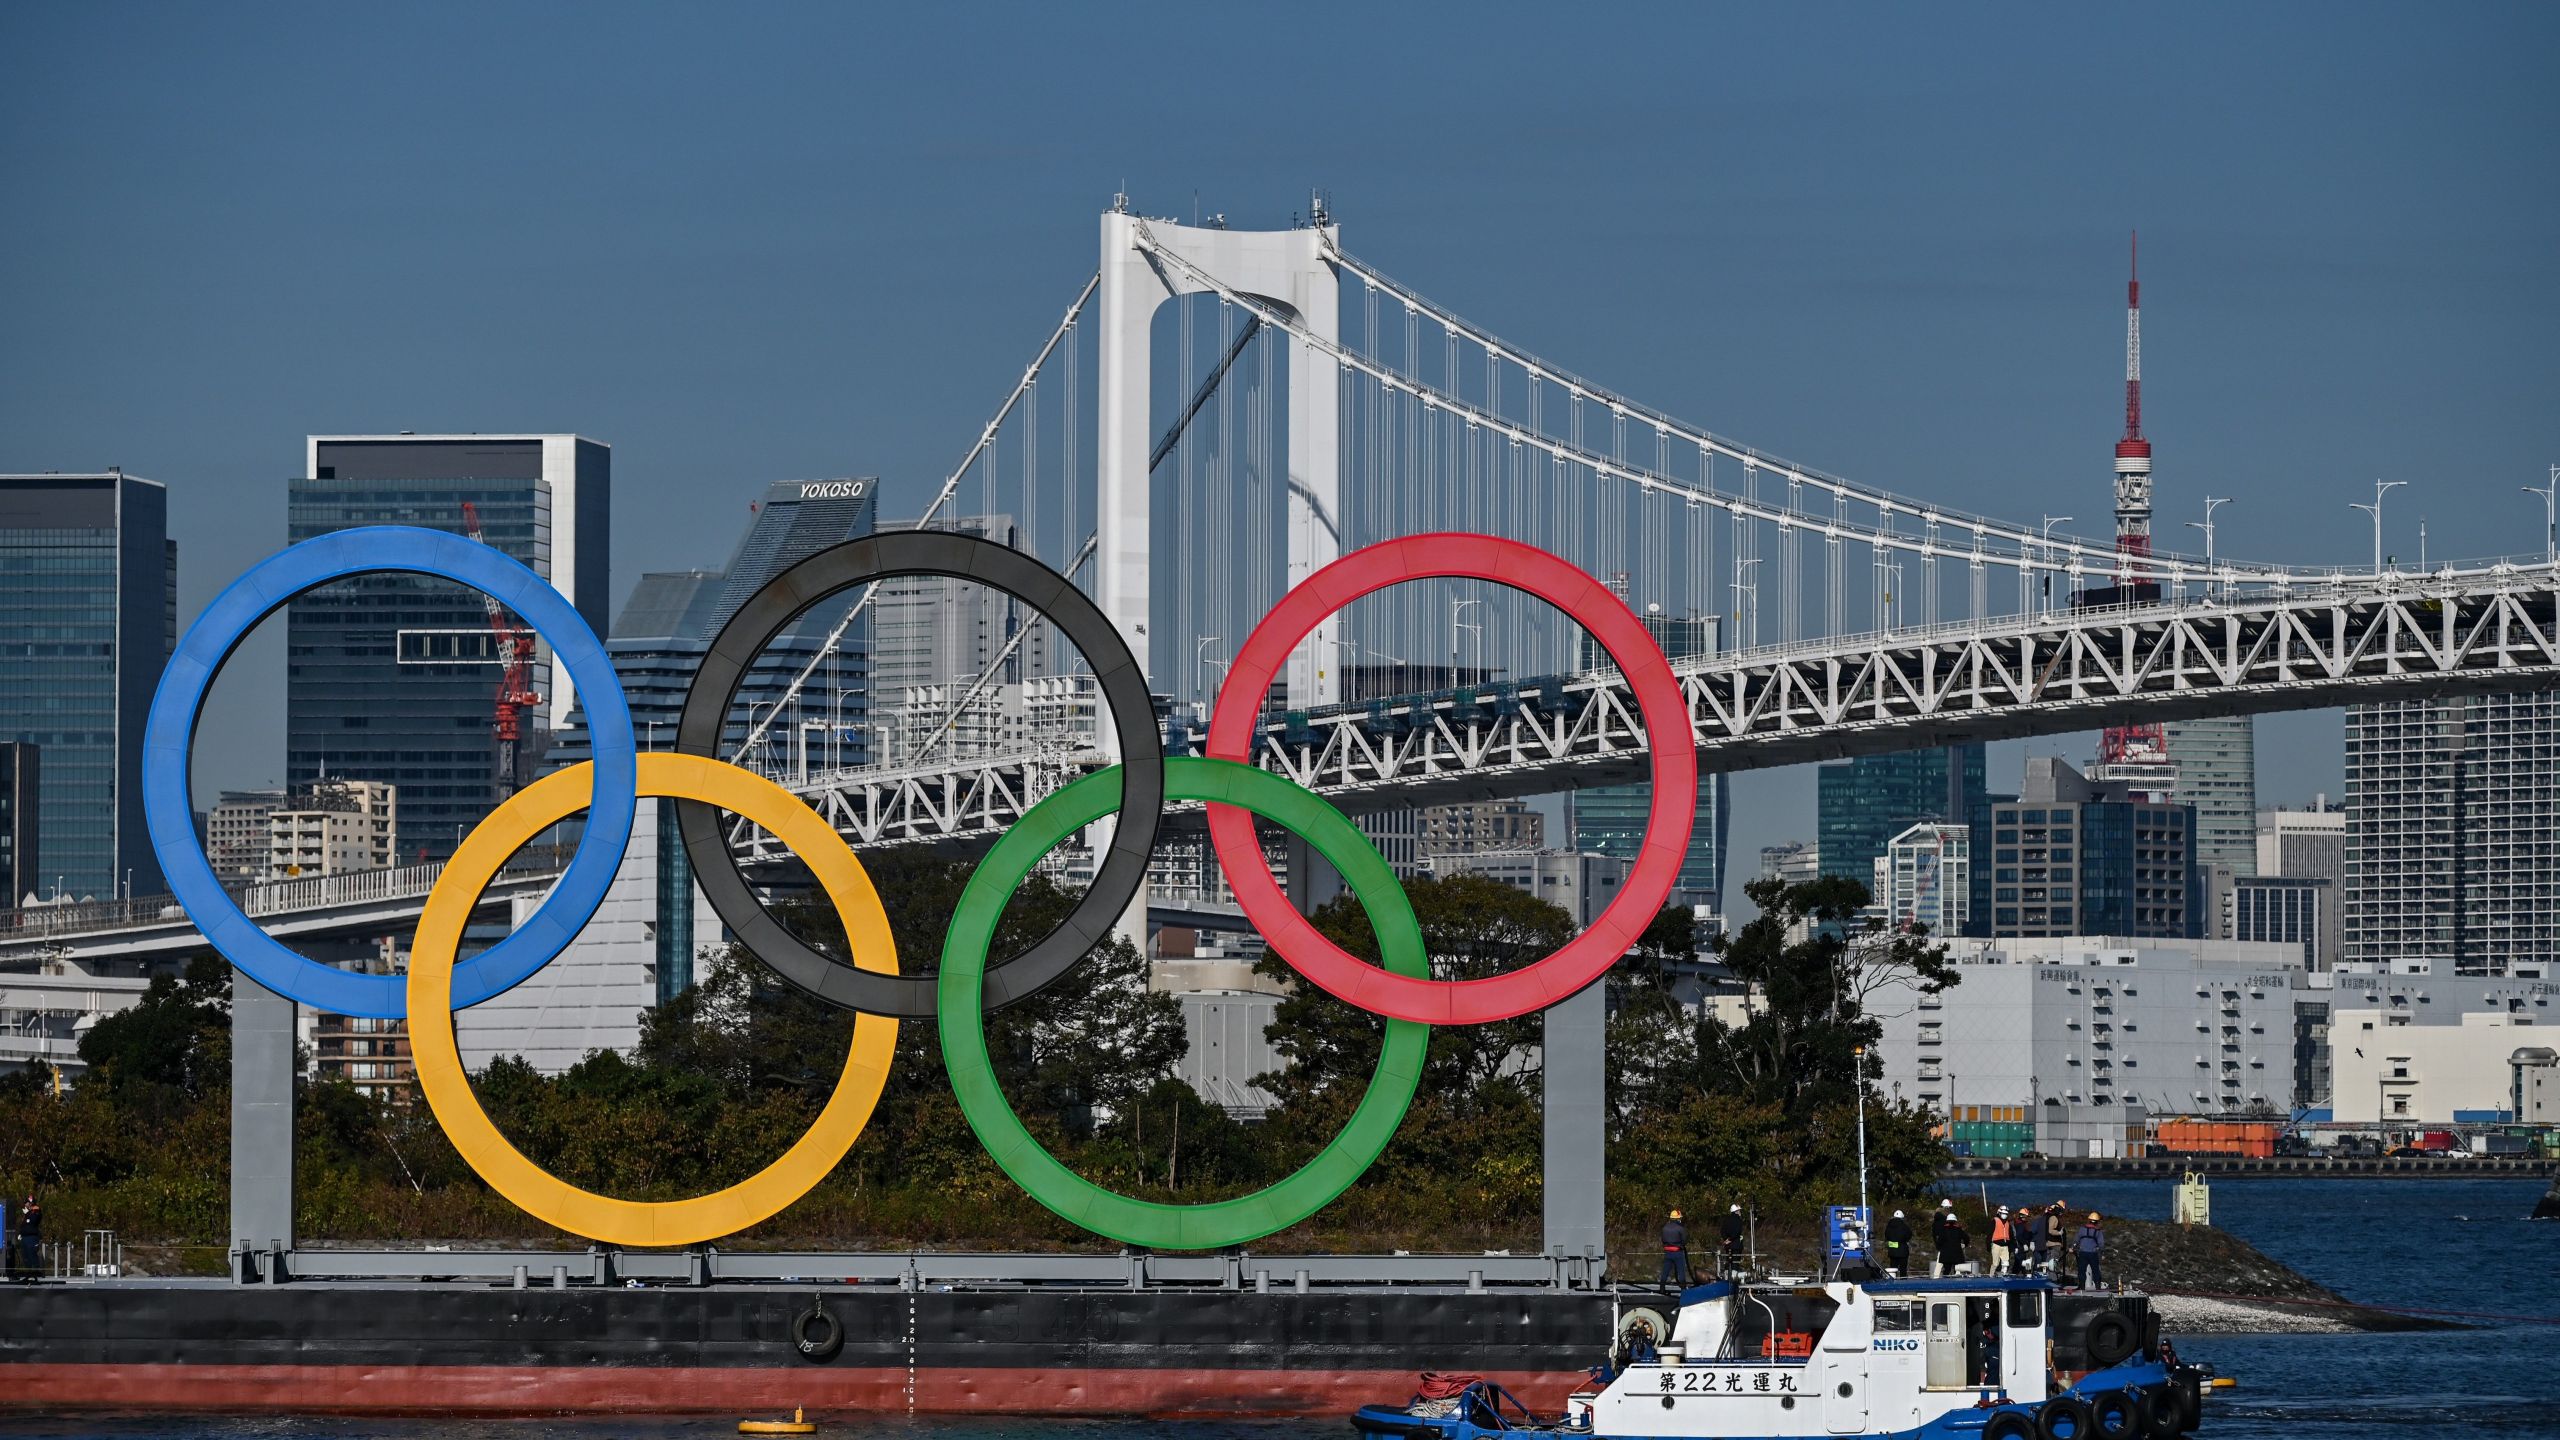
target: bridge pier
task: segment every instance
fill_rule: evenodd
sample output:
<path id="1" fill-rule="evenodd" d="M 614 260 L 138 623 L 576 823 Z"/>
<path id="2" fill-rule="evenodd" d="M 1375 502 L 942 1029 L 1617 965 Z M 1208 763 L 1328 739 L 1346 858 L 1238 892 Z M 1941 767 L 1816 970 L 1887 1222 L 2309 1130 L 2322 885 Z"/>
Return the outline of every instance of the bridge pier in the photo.
<path id="1" fill-rule="evenodd" d="M 286 1279 L 288 1259 L 294 1245 L 294 1073 L 297 1005 L 234 969 L 232 1002 L 231 1263 L 234 1283 L 280 1282 Z"/>
<path id="2" fill-rule="evenodd" d="M 1543 1253 L 1563 1260 L 1568 1283 L 1596 1285 L 1606 1262 L 1606 981 L 1599 981 L 1543 1012 Z M 1576 1260 L 1587 1261 L 1584 1275 L 1573 1275 Z"/>

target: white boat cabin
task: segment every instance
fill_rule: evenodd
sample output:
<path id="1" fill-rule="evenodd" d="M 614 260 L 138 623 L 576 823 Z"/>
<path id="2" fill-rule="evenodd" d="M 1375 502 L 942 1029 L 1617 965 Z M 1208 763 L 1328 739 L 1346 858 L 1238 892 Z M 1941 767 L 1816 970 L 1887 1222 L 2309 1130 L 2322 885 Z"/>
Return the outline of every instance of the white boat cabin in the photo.
<path id="1" fill-rule="evenodd" d="M 1863 1282 L 1708 1284 L 1686 1290 L 1669 1338 L 1658 1342 L 1654 1359 L 1627 1364 L 1602 1392 L 1575 1396 L 1571 1407 L 1600 1436 L 1632 1437 L 1873 1435 L 1914 1430 L 1952 1411 L 1974 1409 L 1984 1401 L 2036 1403 L 2048 1398 L 2048 1284 L 2038 1279 L 1952 1277 Z"/>

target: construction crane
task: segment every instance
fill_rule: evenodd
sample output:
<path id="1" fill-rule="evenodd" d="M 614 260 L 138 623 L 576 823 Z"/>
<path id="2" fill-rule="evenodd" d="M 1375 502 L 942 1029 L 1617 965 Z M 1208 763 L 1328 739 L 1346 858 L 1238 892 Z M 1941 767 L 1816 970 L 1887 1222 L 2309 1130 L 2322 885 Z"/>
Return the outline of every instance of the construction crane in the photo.
<path id="1" fill-rule="evenodd" d="M 532 689 L 531 666 L 535 645 L 531 631 L 505 609 L 495 597 L 482 593 L 483 608 L 494 635 L 501 672 L 492 713 L 495 755 L 494 781 L 498 799 L 504 801 L 523 786 L 520 764 L 523 712 L 544 703 L 544 696 Z M 468 500 L 461 502 L 465 536 L 475 542 L 486 544 L 475 505 Z"/>

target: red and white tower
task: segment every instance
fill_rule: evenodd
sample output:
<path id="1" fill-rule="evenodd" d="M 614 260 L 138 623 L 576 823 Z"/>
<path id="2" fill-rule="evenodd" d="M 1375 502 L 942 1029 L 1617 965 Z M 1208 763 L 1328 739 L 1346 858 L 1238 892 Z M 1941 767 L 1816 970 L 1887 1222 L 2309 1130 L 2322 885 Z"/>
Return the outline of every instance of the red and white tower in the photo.
<path id="1" fill-rule="evenodd" d="M 2125 371 L 2125 429 L 2113 452 L 2117 563 L 2116 592 L 2119 603 L 2136 603 L 2156 592 L 2157 582 L 2142 574 L 2141 558 L 2151 555 L 2152 503 L 2151 446 L 2141 429 L 2141 333 L 2137 233 L 2129 253 L 2128 308 Z M 2108 728 L 2102 735 L 2099 759 L 2103 769 L 2122 772 L 2111 778 L 2139 779 L 2143 772 L 2164 783 L 2169 774 L 2165 731 L 2157 724 Z"/>
<path id="2" fill-rule="evenodd" d="M 2125 374 L 2125 431 L 2114 451 L 2118 585 L 2129 585 L 2137 581 L 2135 558 L 2151 554 L 2151 447 L 2141 430 L 2141 333 L 2137 233 L 2130 256 Z"/>

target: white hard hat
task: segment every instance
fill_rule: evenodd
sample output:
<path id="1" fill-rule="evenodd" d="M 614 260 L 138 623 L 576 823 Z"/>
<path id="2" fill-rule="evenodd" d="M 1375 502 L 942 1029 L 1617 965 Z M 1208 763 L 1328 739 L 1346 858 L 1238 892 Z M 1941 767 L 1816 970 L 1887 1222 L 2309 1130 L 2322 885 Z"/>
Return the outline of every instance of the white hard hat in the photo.
<path id="1" fill-rule="evenodd" d="M 1742 1213 L 1743 1207 L 1737 1203 L 1729 1205 L 1729 1212 L 1737 1214 Z"/>
<path id="2" fill-rule="evenodd" d="M 1893 1212 L 1893 1218 L 1906 1218 L 1902 1210 L 1898 1209 Z"/>

